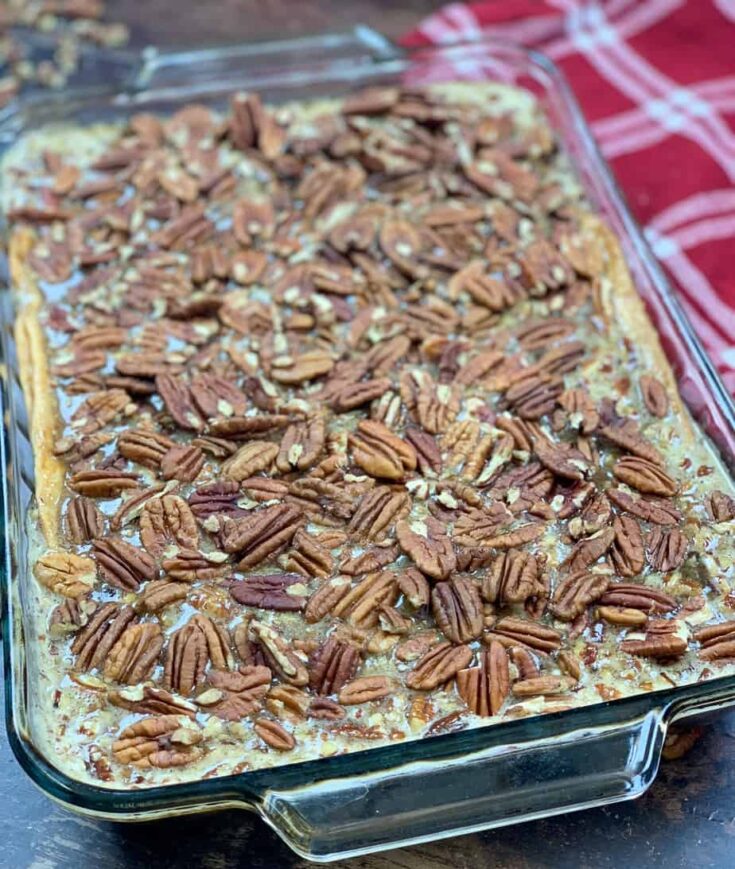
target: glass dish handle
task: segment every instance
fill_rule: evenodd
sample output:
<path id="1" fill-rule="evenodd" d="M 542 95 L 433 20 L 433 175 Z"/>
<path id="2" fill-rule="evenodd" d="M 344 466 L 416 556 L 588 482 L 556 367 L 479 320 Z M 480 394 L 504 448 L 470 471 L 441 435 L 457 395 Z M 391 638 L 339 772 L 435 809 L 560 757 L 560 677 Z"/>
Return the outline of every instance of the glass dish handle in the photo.
<path id="1" fill-rule="evenodd" d="M 257 807 L 261 815 L 292 848 L 313 860 L 324 861 L 461 834 L 636 797 L 646 790 L 656 775 L 666 731 L 666 711 L 657 708 L 622 726 L 618 721 L 601 728 L 574 730 L 523 744 L 493 746 L 467 755 L 460 749 L 438 761 L 409 763 L 392 771 L 299 784 L 290 789 L 264 791 Z"/>

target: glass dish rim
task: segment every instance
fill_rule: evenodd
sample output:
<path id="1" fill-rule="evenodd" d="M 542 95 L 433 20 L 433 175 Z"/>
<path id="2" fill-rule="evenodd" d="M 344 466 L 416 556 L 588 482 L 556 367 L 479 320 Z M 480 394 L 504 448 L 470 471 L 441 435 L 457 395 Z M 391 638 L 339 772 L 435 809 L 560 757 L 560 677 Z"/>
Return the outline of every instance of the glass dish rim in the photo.
<path id="1" fill-rule="evenodd" d="M 14 612 L 18 605 L 9 581 L 12 575 L 10 525 L 4 522 L 6 549 L 4 561 L 5 583 L 1 583 L 6 727 L 13 754 L 34 782 L 51 796 L 77 810 L 107 817 L 135 819 L 158 813 L 179 812 L 219 803 L 257 799 L 264 791 L 305 779 L 305 784 L 381 771 L 389 773 L 419 761 L 431 761 L 508 741 L 517 745 L 529 739 L 544 738 L 544 731 L 593 730 L 606 720 L 620 724 L 645 711 L 659 710 L 662 720 L 680 714 L 677 710 L 706 708 L 726 696 L 725 702 L 735 702 L 735 676 L 721 676 L 702 682 L 543 715 L 472 728 L 427 739 L 410 739 L 396 744 L 195 781 L 140 788 L 105 788 L 75 779 L 52 764 L 35 748 L 32 738 L 19 727 L 15 707 L 20 695 L 14 684 L 16 663 Z M 350 70 L 343 59 L 325 67 L 302 65 L 297 75 L 314 75 L 313 81 L 327 84 L 334 79 L 359 83 L 367 71 L 394 74 L 405 71 L 415 60 L 473 49 L 512 57 L 543 72 L 571 115 L 576 136 L 593 165 L 624 226 L 628 240 L 655 283 L 660 299 L 679 329 L 730 426 L 735 431 L 735 405 L 692 328 L 600 152 L 569 84 L 557 66 L 540 52 L 488 37 L 466 42 L 406 49 L 400 56 L 375 57 L 368 66 L 357 64 Z M 142 70 L 124 85 L 73 89 L 64 96 L 68 101 L 111 98 L 113 111 L 136 108 L 142 98 L 177 98 L 177 85 L 148 90 L 148 82 L 160 66 L 190 65 L 197 57 L 246 56 L 248 47 L 225 46 L 165 53 L 144 61 Z M 0 138 L 17 135 L 18 110 L 58 104 L 52 95 L 19 100 L 18 106 L 0 116 Z M 3 470 L 11 466 L 9 458 L 14 453 L 9 426 L 5 423 L 1 445 Z M 204 95 L 210 90 L 233 90 L 232 83 L 220 78 L 198 89 L 186 99 Z M 6 396 L 10 372 L 5 369 L 2 398 L 4 417 L 14 409 Z M 2 481 L 3 513 L 7 519 L 10 494 L 7 472 Z M 266 69 L 261 79 L 288 85 L 290 74 L 273 74 L 270 80 Z M 295 48 L 303 40 L 289 40 Z M 258 43 L 261 53 L 268 43 Z"/>

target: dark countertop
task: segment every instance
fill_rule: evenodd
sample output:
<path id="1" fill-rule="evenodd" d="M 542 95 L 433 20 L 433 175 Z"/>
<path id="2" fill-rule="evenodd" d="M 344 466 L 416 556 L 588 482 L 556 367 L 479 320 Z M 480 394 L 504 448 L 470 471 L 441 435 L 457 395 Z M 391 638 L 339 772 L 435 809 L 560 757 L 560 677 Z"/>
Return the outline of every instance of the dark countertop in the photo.
<path id="1" fill-rule="evenodd" d="M 334 864 L 354 869 L 454 869 L 485 867 L 628 867 L 728 867 L 735 864 L 735 712 L 714 720 L 688 755 L 677 761 L 665 762 L 652 789 L 638 801 L 608 807 Z M 4 734 L 0 731 L 0 867 L 44 869 L 155 867 L 202 866 L 213 869 L 241 866 L 266 867 L 298 867 L 309 865 L 295 856 L 254 816 L 236 811 L 169 821 L 124 826 L 81 818 L 56 807 L 31 784 L 13 758 Z M 357 22 L 368 23 L 394 38 L 442 4 L 428 0 L 352 0 L 199 0 L 185 4 L 178 0 L 114 0 L 108 3 L 111 17 L 130 23 L 135 43 L 187 44 L 259 39 L 346 28 Z"/>

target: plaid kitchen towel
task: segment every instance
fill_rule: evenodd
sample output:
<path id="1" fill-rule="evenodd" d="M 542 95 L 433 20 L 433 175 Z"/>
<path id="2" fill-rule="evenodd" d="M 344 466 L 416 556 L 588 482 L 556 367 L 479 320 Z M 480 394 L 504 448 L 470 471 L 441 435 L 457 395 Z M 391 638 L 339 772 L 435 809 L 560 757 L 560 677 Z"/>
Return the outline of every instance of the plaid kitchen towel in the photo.
<path id="1" fill-rule="evenodd" d="M 597 139 L 657 255 L 673 279 L 693 325 L 732 392 L 735 386 L 735 0 L 485 0 L 474 3 L 452 3 L 433 15 L 403 40 L 406 45 L 446 43 L 490 35 L 538 49 L 554 60 L 568 77 Z"/>

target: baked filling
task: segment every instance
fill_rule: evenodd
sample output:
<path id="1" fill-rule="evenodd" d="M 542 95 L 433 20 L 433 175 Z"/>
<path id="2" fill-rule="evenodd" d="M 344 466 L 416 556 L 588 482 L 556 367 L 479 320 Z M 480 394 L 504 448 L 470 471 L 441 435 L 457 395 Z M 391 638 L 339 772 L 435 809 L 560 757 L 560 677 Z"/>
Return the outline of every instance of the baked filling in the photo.
<path id="1" fill-rule="evenodd" d="M 19 356 L 36 466 L 32 545 L 36 736 L 55 763 L 75 777 L 113 786 L 147 786 L 288 763 L 649 692 L 730 672 L 735 651 L 732 539 L 735 504 L 730 476 L 689 415 L 613 236 L 592 211 L 531 96 L 505 86 L 476 84 L 364 91 L 344 99 L 267 108 L 255 94 L 235 96 L 226 116 L 193 104 L 166 118 L 136 115 L 126 125 L 50 129 L 26 135 L 5 161 Z"/>

